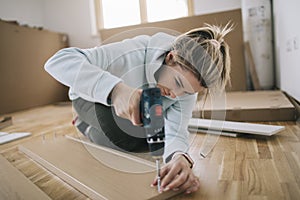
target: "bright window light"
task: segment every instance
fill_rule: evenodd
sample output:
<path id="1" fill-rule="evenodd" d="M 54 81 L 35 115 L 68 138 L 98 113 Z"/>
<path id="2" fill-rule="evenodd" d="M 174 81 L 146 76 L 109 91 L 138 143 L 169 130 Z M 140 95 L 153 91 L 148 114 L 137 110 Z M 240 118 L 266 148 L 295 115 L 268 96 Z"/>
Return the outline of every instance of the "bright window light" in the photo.
<path id="1" fill-rule="evenodd" d="M 188 5 L 187 0 L 147 0 L 147 10 L 148 22 L 152 22 L 159 21 L 184 17 L 188 16 Z"/>
<path id="2" fill-rule="evenodd" d="M 140 14 L 139 0 L 102 0 L 103 16 L 103 23 L 104 28 L 111 28 L 125 26 L 137 24 L 141 23 Z"/>

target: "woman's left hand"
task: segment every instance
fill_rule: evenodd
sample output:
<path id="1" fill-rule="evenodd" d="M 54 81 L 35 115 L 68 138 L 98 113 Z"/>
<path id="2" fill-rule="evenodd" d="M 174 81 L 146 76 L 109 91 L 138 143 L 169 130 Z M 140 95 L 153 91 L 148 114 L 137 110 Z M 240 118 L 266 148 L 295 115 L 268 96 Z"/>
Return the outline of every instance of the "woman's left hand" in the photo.
<path id="1" fill-rule="evenodd" d="M 193 171 L 190 167 L 190 163 L 187 161 L 185 157 L 179 154 L 168 163 L 166 165 L 162 167 L 161 172 L 161 192 L 172 190 L 176 191 L 181 190 L 188 194 L 196 191 L 199 189 L 200 183 L 198 177 L 194 175 Z M 152 186 L 156 186 L 157 184 L 157 178 L 155 178 L 152 184 Z"/>

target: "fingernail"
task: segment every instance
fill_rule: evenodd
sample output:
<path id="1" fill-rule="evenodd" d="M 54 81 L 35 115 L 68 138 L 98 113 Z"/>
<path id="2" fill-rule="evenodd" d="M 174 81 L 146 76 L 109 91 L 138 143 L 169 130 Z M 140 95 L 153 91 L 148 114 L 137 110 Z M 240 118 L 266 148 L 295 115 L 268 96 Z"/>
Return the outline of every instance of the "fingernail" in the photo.
<path id="1" fill-rule="evenodd" d="M 190 194 L 192 192 L 188 190 L 188 191 L 185 192 L 188 194 Z"/>
<path id="2" fill-rule="evenodd" d="M 173 191 L 178 191 L 180 189 L 178 188 L 174 188 Z"/>
<path id="3" fill-rule="evenodd" d="M 168 187 L 167 187 L 163 189 L 163 191 L 167 191 L 171 189 Z"/>
<path id="4" fill-rule="evenodd" d="M 154 184 L 151 184 L 150 187 L 154 187 Z"/>

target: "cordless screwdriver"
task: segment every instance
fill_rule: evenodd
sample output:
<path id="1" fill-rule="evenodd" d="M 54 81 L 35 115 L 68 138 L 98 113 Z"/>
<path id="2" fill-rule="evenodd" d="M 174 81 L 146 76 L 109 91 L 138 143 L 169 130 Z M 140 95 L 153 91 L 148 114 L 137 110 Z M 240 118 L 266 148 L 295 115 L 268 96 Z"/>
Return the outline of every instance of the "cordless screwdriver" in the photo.
<path id="1" fill-rule="evenodd" d="M 160 89 L 156 87 L 151 87 L 153 88 L 148 88 L 143 90 L 142 92 L 140 106 L 141 116 L 141 120 L 145 129 L 146 136 L 149 149 L 151 155 L 156 162 L 157 174 L 157 186 L 159 193 L 161 189 L 160 170 L 160 162 L 162 158 L 164 151 L 165 140 L 164 125 L 164 121 L 162 104 L 162 100 L 161 93 Z"/>

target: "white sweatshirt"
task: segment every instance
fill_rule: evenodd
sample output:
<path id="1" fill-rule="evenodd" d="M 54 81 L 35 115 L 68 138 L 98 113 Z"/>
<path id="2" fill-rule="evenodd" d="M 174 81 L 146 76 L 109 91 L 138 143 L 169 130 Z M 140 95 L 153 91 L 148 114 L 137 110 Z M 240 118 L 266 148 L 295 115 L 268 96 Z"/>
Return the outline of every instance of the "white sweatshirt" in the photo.
<path id="1" fill-rule="evenodd" d="M 88 101 L 109 105 L 107 100 L 110 93 L 116 84 L 122 81 L 126 84 L 134 88 L 140 88 L 146 84 L 156 84 L 154 74 L 162 65 L 166 54 L 170 49 L 175 37 L 164 33 L 158 33 L 152 36 L 141 35 L 131 39 L 127 39 L 121 42 L 112 43 L 89 49 L 70 48 L 66 48 L 59 51 L 45 63 L 45 70 L 52 75 L 57 80 L 70 88 L 69 93 L 70 100 L 80 97 Z M 187 152 L 189 147 L 188 138 L 188 132 L 187 128 L 189 120 L 192 116 L 192 112 L 196 99 L 196 94 L 194 95 L 185 95 L 177 98 L 163 97 L 163 107 L 165 119 L 165 133 L 166 137 L 164 159 L 174 152 L 178 151 Z"/>

